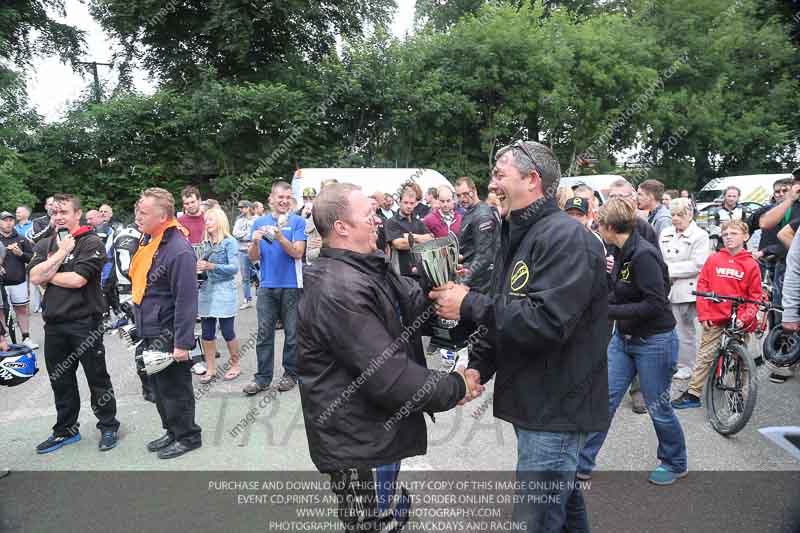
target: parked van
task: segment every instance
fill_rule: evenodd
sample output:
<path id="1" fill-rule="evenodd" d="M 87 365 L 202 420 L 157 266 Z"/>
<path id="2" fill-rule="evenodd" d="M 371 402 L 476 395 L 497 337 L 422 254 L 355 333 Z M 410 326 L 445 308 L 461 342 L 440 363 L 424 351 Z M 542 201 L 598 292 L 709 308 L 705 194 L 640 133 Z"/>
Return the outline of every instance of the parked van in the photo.
<path id="1" fill-rule="evenodd" d="M 588 176 L 562 177 L 560 181 L 560 186 L 566 186 L 574 188 L 580 185 L 584 184 L 592 188 L 600 206 L 608 200 L 608 192 L 612 183 L 618 180 L 626 178 L 619 175 L 586 175 Z"/>
<path id="2" fill-rule="evenodd" d="M 791 178 L 791 173 L 783 174 L 765 174 L 721 177 L 712 180 L 703 187 L 695 196 L 697 209 L 701 210 L 713 203 L 721 204 L 725 189 L 730 186 L 736 186 L 742 191 L 739 202 L 754 202 L 762 205 L 768 203 L 772 195 L 774 182 L 780 179 Z"/>
<path id="3" fill-rule="evenodd" d="M 439 172 L 429 169 L 401 168 L 303 168 L 295 171 L 292 181 L 292 192 L 299 205 L 302 205 L 302 190 L 308 187 L 312 187 L 319 193 L 322 180 L 335 179 L 340 183 L 350 183 L 360 186 L 367 196 L 379 191 L 392 194 L 398 202 L 400 193 L 403 186 L 408 183 L 417 183 L 424 193 L 429 188 L 449 185 L 452 190 L 454 186 Z"/>

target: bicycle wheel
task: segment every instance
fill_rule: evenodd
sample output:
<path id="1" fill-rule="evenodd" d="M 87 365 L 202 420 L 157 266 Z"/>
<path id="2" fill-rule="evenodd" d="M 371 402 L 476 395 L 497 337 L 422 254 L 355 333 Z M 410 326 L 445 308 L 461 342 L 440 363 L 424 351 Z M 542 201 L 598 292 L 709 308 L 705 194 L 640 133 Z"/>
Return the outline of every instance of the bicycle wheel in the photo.
<path id="1" fill-rule="evenodd" d="M 11 344 L 16 344 L 17 342 L 16 326 L 16 322 L 13 315 L 9 312 L 6 316 L 6 328 L 9 339 Z"/>
<path id="2" fill-rule="evenodd" d="M 747 423 L 753 412 L 757 397 L 756 367 L 754 361 L 749 357 L 745 348 L 739 342 L 732 342 L 727 348 L 726 353 L 719 353 L 709 374 L 705 389 L 705 402 L 708 418 L 713 428 L 722 435 L 732 435 L 740 431 Z"/>

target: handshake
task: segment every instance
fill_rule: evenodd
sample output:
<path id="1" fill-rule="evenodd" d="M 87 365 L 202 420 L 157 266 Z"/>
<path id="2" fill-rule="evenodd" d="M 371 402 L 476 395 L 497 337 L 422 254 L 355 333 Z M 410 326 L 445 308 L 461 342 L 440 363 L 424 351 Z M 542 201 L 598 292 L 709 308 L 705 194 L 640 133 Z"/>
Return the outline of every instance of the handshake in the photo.
<path id="1" fill-rule="evenodd" d="M 466 387 L 466 396 L 456 404 L 460 406 L 479 397 L 485 389 L 485 386 L 480 384 L 480 375 L 479 370 L 467 368 L 456 368 L 455 372 L 461 375 L 464 380 Z"/>

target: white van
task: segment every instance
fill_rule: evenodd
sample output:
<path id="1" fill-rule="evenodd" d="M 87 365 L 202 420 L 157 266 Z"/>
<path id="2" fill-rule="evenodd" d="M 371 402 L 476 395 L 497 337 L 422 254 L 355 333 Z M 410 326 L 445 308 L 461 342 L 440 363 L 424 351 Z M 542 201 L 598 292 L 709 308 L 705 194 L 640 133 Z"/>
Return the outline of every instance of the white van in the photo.
<path id="1" fill-rule="evenodd" d="M 418 183 L 423 193 L 429 188 L 447 185 L 453 187 L 444 176 L 435 170 L 427 169 L 403 168 L 303 168 L 295 171 L 292 181 L 292 192 L 299 205 L 302 205 L 302 190 L 308 187 L 313 187 L 319 194 L 321 182 L 328 179 L 335 179 L 340 183 L 350 183 L 360 186 L 364 193 L 368 196 L 376 192 L 392 193 L 399 202 L 399 194 L 404 184 L 409 183 Z"/>
<path id="2" fill-rule="evenodd" d="M 612 183 L 618 180 L 626 178 L 619 175 L 586 175 L 588 176 L 564 177 L 561 178 L 559 185 L 574 188 L 580 185 L 584 184 L 592 188 L 598 200 L 600 205 L 604 204 L 608 199 L 608 192 Z"/>
<path id="3" fill-rule="evenodd" d="M 722 203 L 725 189 L 730 186 L 737 186 L 741 191 L 740 202 L 754 202 L 762 205 L 768 203 L 773 193 L 773 183 L 779 179 L 792 178 L 791 173 L 784 174 L 765 174 L 721 177 L 711 180 L 695 195 L 696 206 L 699 212 L 713 203 Z"/>

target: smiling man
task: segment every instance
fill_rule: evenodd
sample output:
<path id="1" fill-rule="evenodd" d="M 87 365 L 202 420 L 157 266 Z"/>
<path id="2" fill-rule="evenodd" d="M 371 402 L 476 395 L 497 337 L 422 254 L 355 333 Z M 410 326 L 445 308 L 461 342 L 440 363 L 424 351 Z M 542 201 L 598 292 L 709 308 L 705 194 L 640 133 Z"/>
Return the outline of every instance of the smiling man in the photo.
<path id="1" fill-rule="evenodd" d="M 419 285 L 392 270 L 383 254 L 377 254 L 377 221 L 375 207 L 355 184 L 338 184 L 324 188 L 313 206 L 314 221 L 324 243 L 319 257 L 305 272 L 305 288 L 300 300 L 298 326 L 298 367 L 302 405 L 311 458 L 319 470 L 330 475 L 339 506 L 339 516 L 348 531 L 399 531 L 407 519 L 410 500 L 405 488 L 393 499 L 401 459 L 426 453 L 427 439 L 423 414 L 448 410 L 461 401 L 478 396 L 483 388 L 475 381 L 467 383 L 462 371 L 448 373 L 427 369 L 417 320 L 434 314 Z"/>
<path id="2" fill-rule="evenodd" d="M 260 286 L 257 292 L 257 310 L 258 328 L 256 350 L 258 365 L 254 381 L 244 387 L 245 394 L 254 395 L 266 390 L 270 386 L 273 376 L 275 332 L 278 319 L 283 322 L 285 336 L 282 361 L 284 373 L 278 384 L 278 390 L 284 392 L 293 388 L 297 382 L 295 363 L 297 306 L 300 290 L 303 286 L 302 269 L 302 259 L 306 244 L 306 223 L 302 217 L 290 213 L 292 193 L 290 185 L 282 180 L 273 183 L 269 202 L 272 212 L 259 218 L 253 223 L 252 240 L 248 253 L 251 261 L 260 261 Z"/>
<path id="3" fill-rule="evenodd" d="M 490 188 L 498 197 L 502 219 L 500 246 L 495 259 L 492 286 L 487 295 L 453 283 L 430 294 L 437 302 L 439 316 L 489 328 L 489 343 L 474 346 L 466 376 L 484 383 L 496 374 L 493 403 L 495 416 L 513 424 L 517 437 L 517 477 L 530 488 L 514 511 L 514 520 L 525 522 L 529 531 L 539 531 L 546 522 L 549 531 L 589 529 L 581 491 L 574 487 L 578 457 L 589 432 L 608 429 L 606 350 L 608 301 L 604 251 L 600 242 L 579 223 L 560 210 L 554 198 L 560 179 L 560 166 L 552 151 L 540 143 L 519 141 L 498 151 Z"/>
<path id="4" fill-rule="evenodd" d="M 106 366 L 101 323 L 105 306 L 100 285 L 100 273 L 106 258 L 104 245 L 89 226 L 80 226 L 81 206 L 79 198 L 66 194 L 55 196 L 52 208 L 52 219 L 55 233 L 37 242 L 29 267 L 31 283 L 46 288 L 42 301 L 45 338 L 45 360 L 54 397 L 57 417 L 51 436 L 36 447 L 37 454 L 50 453 L 64 446 L 81 440 L 78 418 L 81 404 L 76 376 L 79 362 L 83 368 L 91 393 L 90 397 L 92 410 L 98 419 L 97 427 L 101 432 L 99 450 L 106 451 L 116 447 L 119 422 L 116 418 L 115 394 Z"/>

